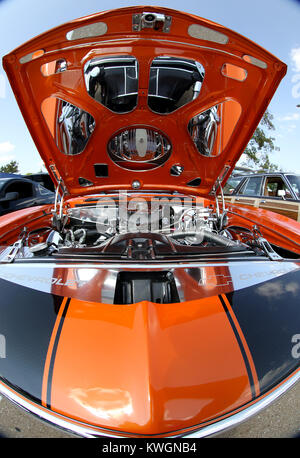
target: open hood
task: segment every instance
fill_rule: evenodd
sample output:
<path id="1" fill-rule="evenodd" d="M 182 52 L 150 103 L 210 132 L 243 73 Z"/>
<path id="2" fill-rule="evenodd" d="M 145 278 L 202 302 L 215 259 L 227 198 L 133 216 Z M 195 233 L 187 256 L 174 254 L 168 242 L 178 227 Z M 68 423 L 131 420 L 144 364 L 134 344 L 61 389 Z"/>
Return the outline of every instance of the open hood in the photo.
<path id="1" fill-rule="evenodd" d="M 52 178 L 57 182 L 61 179 L 66 191 L 70 196 L 92 194 L 108 189 L 168 189 L 192 192 L 204 196 L 214 192 L 218 180 L 225 181 L 245 148 L 286 71 L 286 65 L 251 41 L 226 28 L 207 20 L 165 8 L 142 6 L 108 11 L 72 21 L 36 37 L 3 58 L 3 63 L 18 103 L 33 139 Z"/>

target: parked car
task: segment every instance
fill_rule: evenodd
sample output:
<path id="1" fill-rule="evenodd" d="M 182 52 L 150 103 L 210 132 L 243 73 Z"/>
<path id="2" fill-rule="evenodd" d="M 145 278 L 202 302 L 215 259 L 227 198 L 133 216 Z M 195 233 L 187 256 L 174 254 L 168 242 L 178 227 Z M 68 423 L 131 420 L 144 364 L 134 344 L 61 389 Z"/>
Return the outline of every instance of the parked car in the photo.
<path id="1" fill-rule="evenodd" d="M 228 202 L 235 202 L 244 205 L 248 205 L 272 211 L 296 220 L 300 222 L 300 175 L 289 172 L 286 173 L 278 172 L 266 173 L 250 174 L 231 177 L 228 181 L 224 189 L 225 199 Z"/>
<path id="2" fill-rule="evenodd" d="M 23 177 L 31 180 L 36 182 L 40 184 L 45 188 L 53 192 L 55 191 L 55 187 L 53 182 L 51 178 L 48 173 L 35 173 L 37 174 L 33 174 L 23 175 Z"/>
<path id="3" fill-rule="evenodd" d="M 42 205 L 54 203 L 54 193 L 50 191 L 34 181 L 20 177 L 16 175 L 0 174 L 0 216 L 18 210 L 39 205 Z"/>
<path id="4" fill-rule="evenodd" d="M 299 380 L 298 340 L 300 325 L 299 302 L 300 280 L 300 223 L 260 208 L 219 202 L 217 197 L 250 139 L 287 69 L 284 63 L 258 45 L 227 28 L 204 19 L 165 8 L 136 6 L 92 15 L 63 25 L 32 39 L 3 58 L 3 65 L 26 123 L 60 195 L 52 207 L 33 208 L 0 218 L 0 333 L 6 338 L 8 358 L 0 358 L 0 392 L 22 407 L 50 423 L 83 436 L 149 437 L 203 437 L 233 426 L 261 410 Z"/>

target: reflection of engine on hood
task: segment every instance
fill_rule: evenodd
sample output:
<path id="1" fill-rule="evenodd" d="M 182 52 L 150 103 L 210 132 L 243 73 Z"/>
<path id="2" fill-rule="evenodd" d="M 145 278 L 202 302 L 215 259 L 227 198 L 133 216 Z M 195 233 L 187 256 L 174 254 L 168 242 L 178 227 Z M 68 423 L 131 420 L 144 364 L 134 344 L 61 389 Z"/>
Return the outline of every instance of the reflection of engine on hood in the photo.
<path id="1" fill-rule="evenodd" d="M 138 103 L 138 92 L 139 66 L 136 58 L 132 56 L 110 56 L 106 57 L 99 57 L 89 60 L 85 65 L 84 70 L 86 87 L 90 96 L 102 105 L 117 113 L 124 113 L 132 111 Z M 148 105 L 150 109 L 157 113 L 163 114 L 170 113 L 197 98 L 200 92 L 205 72 L 204 68 L 199 62 L 188 59 L 165 56 L 158 56 L 151 63 L 148 87 Z"/>

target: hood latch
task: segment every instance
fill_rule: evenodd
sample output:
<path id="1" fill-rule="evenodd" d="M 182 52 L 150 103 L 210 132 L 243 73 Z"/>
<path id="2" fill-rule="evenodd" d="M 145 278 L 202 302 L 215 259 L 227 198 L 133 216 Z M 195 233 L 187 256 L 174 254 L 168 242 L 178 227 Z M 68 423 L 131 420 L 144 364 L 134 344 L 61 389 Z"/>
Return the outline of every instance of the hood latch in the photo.
<path id="1" fill-rule="evenodd" d="M 132 23 L 132 27 L 133 31 L 141 31 L 142 29 L 149 28 L 169 34 L 172 21 L 172 17 L 160 13 L 150 12 L 144 12 L 141 14 L 133 14 Z"/>

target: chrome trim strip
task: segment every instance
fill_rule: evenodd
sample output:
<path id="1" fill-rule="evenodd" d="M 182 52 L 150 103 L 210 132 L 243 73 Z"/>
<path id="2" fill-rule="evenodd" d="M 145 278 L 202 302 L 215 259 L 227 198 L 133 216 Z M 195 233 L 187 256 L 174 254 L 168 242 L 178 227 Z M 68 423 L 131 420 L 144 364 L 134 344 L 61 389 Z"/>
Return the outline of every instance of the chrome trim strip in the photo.
<path id="1" fill-rule="evenodd" d="M 95 437 L 130 438 L 140 437 L 149 438 L 169 437 L 170 438 L 201 438 L 216 434 L 220 432 L 233 427 L 246 420 L 268 406 L 282 395 L 296 383 L 300 378 L 300 368 L 296 373 L 289 377 L 289 379 L 280 386 L 261 399 L 258 399 L 255 403 L 241 411 L 231 416 L 204 427 L 196 431 L 184 433 L 176 432 L 178 433 L 168 435 L 136 436 L 133 434 L 122 432 L 118 435 L 113 431 L 96 429 L 77 421 L 72 421 L 59 414 L 54 415 L 49 411 L 38 406 L 30 403 L 25 399 L 20 397 L 17 393 L 14 393 L 0 382 L 0 393 L 6 397 L 16 405 L 37 416 L 41 419 L 56 427 L 60 428 L 72 434 L 90 438 Z"/>
<path id="2" fill-rule="evenodd" d="M 150 262 L 151 263 L 122 263 L 118 261 L 114 263 L 108 262 L 100 262 L 98 258 L 93 262 L 89 259 L 89 263 L 86 261 L 81 263 L 77 262 L 64 263 L 63 258 L 61 263 L 53 261 L 48 263 L 44 262 L 31 262 L 31 257 L 25 260 L 17 259 L 21 262 L 11 264 L 13 267 L 24 268 L 24 265 L 28 266 L 37 266 L 41 268 L 95 268 L 95 263 L 98 268 L 102 268 L 106 270 L 119 268 L 129 270 L 135 269 L 136 270 L 142 269 L 147 270 L 153 269 L 162 270 L 166 268 L 170 269 L 175 268 L 202 267 L 213 267 L 220 266 L 228 267 L 232 261 L 236 265 L 240 265 L 244 267 L 247 261 L 251 260 L 251 263 L 256 264 L 267 263 L 275 266 L 286 262 L 293 263 L 298 266 L 299 262 L 299 259 L 293 260 L 289 259 L 289 260 L 272 261 L 265 257 L 259 260 L 245 258 L 222 260 L 218 262 L 211 259 L 203 259 L 203 261 L 185 262 L 181 262 L 177 260 L 177 262 L 169 262 L 164 263 L 160 261 L 155 264 Z M 9 269 L 9 264 L 4 267 Z"/>
<path id="3" fill-rule="evenodd" d="M 268 406 L 277 399 L 281 396 L 297 382 L 300 378 L 300 368 L 298 371 L 278 388 L 273 391 L 247 408 L 229 417 L 203 428 L 200 430 L 180 436 L 180 437 L 191 438 L 199 438 L 204 437 L 215 434 L 238 425 Z"/>
<path id="4" fill-rule="evenodd" d="M 141 37 L 131 36 L 128 38 L 115 38 L 104 40 L 94 41 L 86 43 L 76 44 L 72 46 L 65 46 L 64 48 L 51 50 L 45 52 L 43 56 L 49 55 L 70 50 L 86 47 L 103 45 L 115 43 L 117 44 L 124 41 L 125 45 L 128 43 L 128 47 L 132 47 L 132 42 L 137 42 L 141 40 Z M 166 47 L 171 44 L 188 46 L 196 48 L 207 49 L 212 51 L 216 51 L 226 55 L 234 57 L 241 60 L 244 64 L 245 62 L 242 57 L 238 55 L 220 48 L 214 48 L 210 46 L 206 46 L 182 41 L 169 40 L 165 39 L 145 38 L 143 36 L 143 41 L 166 43 Z M 188 35 L 186 38 L 189 39 Z"/>
<path id="5" fill-rule="evenodd" d="M 13 392 L 5 386 L 4 386 L 0 380 L 0 393 L 8 399 L 14 404 L 23 409 L 27 412 L 30 413 L 54 427 L 59 428 L 72 434 L 84 437 L 94 437 L 98 436 L 113 437 L 119 438 L 125 436 L 118 436 L 112 432 L 108 430 L 105 434 L 95 431 L 95 434 L 92 433 L 92 429 L 82 423 L 74 421 L 74 425 L 71 420 L 66 418 L 59 414 L 55 414 L 55 417 L 50 410 L 47 410 L 41 406 L 36 405 L 32 404 L 25 399 L 20 397 L 16 392 Z"/>

